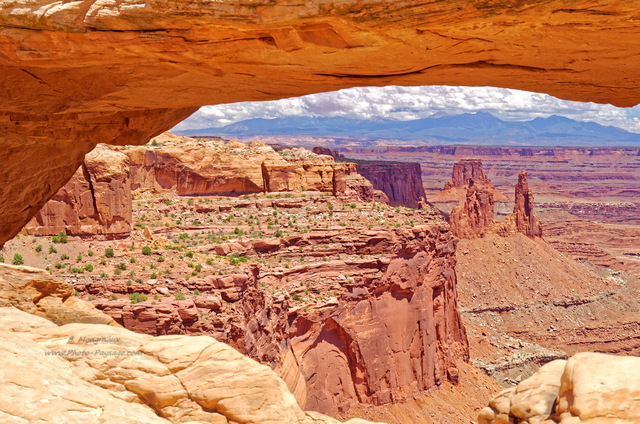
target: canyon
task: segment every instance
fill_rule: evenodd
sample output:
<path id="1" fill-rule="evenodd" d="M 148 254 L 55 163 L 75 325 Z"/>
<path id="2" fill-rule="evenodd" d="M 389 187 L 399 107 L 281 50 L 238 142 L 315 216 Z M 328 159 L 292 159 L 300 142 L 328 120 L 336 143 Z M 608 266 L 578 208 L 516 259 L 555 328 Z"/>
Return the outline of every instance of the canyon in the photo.
<path id="1" fill-rule="evenodd" d="M 103 231 L 94 225 L 96 236 L 88 239 L 82 234 L 57 235 L 50 239 L 20 237 L 6 244 L 6 255 L 23 255 L 28 262 L 65 277 L 79 294 L 128 330 L 155 336 L 170 334 L 210 335 L 276 370 L 302 407 L 347 419 L 358 415 L 360 406 L 369 405 L 384 417 L 386 405 L 412 402 L 428 390 L 446 386 L 459 396 L 465 393 L 469 410 L 454 413 L 460 419 L 472 418 L 472 405 L 483 404 L 488 393 L 477 388 L 493 384 L 469 365 L 467 337 L 459 315 L 454 267 L 456 242 L 443 219 L 433 208 L 419 209 L 400 208 L 373 201 L 371 183 L 356 173 L 356 164 L 334 162 L 332 158 L 300 149 L 275 150 L 259 143 L 247 145 L 234 141 L 202 142 L 186 139 L 159 142 L 155 140 L 145 147 L 100 147 L 128 165 L 126 198 L 105 186 L 107 193 L 125 202 L 133 210 L 130 233 L 120 238 L 101 237 Z M 82 208 L 70 209 L 66 221 L 84 218 Z M 461 373 L 475 383 L 457 389 Z M 78 183 L 72 179 L 60 192 L 73 192 Z M 278 173 L 265 173 L 265 164 L 278 167 Z M 44 211 L 59 204 L 55 197 Z M 26 227 L 41 234 L 45 227 Z M 51 241 L 48 249 L 34 244 Z M 373 412 L 368 408 L 361 413 L 368 418 Z M 73 207 L 77 199 L 65 197 Z M 199 197 L 183 195 L 198 192 Z M 112 178 L 121 182 L 122 174 Z"/>
<path id="2" fill-rule="evenodd" d="M 74 420 L 79 414 L 77 386 L 96 396 L 81 408 L 85 416 L 141 422 L 336 422 L 301 409 L 298 402 L 337 415 L 368 406 L 362 413 L 409 417 L 418 409 L 430 420 L 470 421 L 473 408 L 494 386 L 480 374 L 474 375 L 483 394 L 459 381 L 475 372 L 465 361 L 475 348 L 497 353 L 477 340 L 487 339 L 516 355 L 523 345 L 513 334 L 536 343 L 556 343 L 558 349 L 583 346 L 633 353 L 637 337 L 636 280 L 616 270 L 592 269 L 586 280 L 560 287 L 576 294 L 550 293 L 532 277 L 550 270 L 540 252 L 547 248 L 530 210 L 532 191 L 538 203 L 563 202 L 562 209 L 580 209 L 584 226 L 598 229 L 579 245 L 572 236 L 555 233 L 555 243 L 572 255 L 618 260 L 636 272 L 637 244 L 618 248 L 600 238 L 628 230 L 620 221 L 633 219 L 638 151 L 619 148 L 616 160 L 597 150 L 547 149 L 542 164 L 577 168 L 586 163 L 576 187 L 558 189 L 552 185 L 568 173 L 528 168 L 512 205 L 496 206 L 499 217 L 514 212 L 515 233 L 478 233 L 457 245 L 448 225 L 434 208 L 412 211 L 337 194 L 335 165 L 329 173 L 333 192 L 301 193 L 305 172 L 260 165 L 260 173 L 279 194 L 246 194 L 237 199 L 183 198 L 173 193 L 139 193 L 132 204 L 132 235 L 122 240 L 128 210 L 97 194 L 103 188 L 126 192 L 118 171 L 85 164 L 85 156 L 98 144 L 143 144 L 206 104 L 280 98 L 359 85 L 465 84 L 503 86 L 550 93 L 562 98 L 632 106 L 640 100 L 637 84 L 627 76 L 637 74 L 636 49 L 639 33 L 632 25 L 638 11 L 629 2 L 588 2 L 536 1 L 506 6 L 499 2 L 339 2 L 321 3 L 173 2 L 146 0 L 57 2 L 4 0 L 0 4 L 0 78 L 5 94 L 0 101 L 0 151 L 5 160 L 0 179 L 0 244 L 16 265 L 26 261 L 69 279 L 83 299 L 98 304 L 123 302 L 132 308 L 110 318 L 75 297 L 71 288 L 29 269 L 3 266 L 4 297 L 12 308 L 28 299 L 26 312 L 3 308 L 6 358 L 28 355 L 23 363 L 8 362 L 1 368 L 15 383 L 2 412 L 18 422 L 45 419 Z M 492 276 L 501 261 L 530 259 L 520 304 L 465 308 L 456 288 L 474 280 L 485 256 L 470 261 L 471 274 L 454 268 L 455 261 L 482 251 L 491 244 L 512 254 L 493 258 Z M 132 369 L 130 359 L 105 360 L 95 353 L 69 359 L 40 353 L 61 351 L 73 336 L 101 337 L 101 333 L 124 339 L 131 351 L 144 352 L 144 370 Z M 19 232 L 54 195 L 54 202 L 34 221 L 33 232 L 60 229 L 59 214 L 82 217 L 91 228 L 106 228 L 97 240 L 81 239 L 88 234 L 79 221 L 68 221 L 79 235 L 47 240 Z M 206 330 L 276 368 L 282 378 L 212 338 L 140 335 L 114 325 L 117 320 L 155 334 Z M 441 417 L 425 414 L 423 391 L 439 386 L 465 407 Z M 545 334 L 521 326 L 525 315 L 546 323 L 561 308 L 576 312 L 575 319 Z M 198 195 L 204 182 L 191 171 L 171 174 L 176 187 L 195 187 Z M 487 200 L 480 191 L 465 197 L 467 217 Z M 52 409 L 18 407 L 25 398 L 56 400 Z M 476 282 L 490 301 L 505 279 Z M 553 250 L 546 255 L 577 275 L 585 271 Z M 566 388 L 559 396 L 558 411 L 567 413 L 577 394 Z M 498 189 L 505 192 L 522 168 L 497 180 L 488 172 Z M 56 370 L 51 385 L 65 390 L 36 391 L 49 371 Z M 553 210 L 547 216 L 559 226 L 574 219 Z M 481 316 L 469 329 L 469 347 L 462 320 L 471 315 Z M 485 416 L 516 414 L 510 407 L 485 410 Z M 419 150 L 390 150 L 423 162 Z M 609 223 L 584 220 L 607 210 Z M 588 326 L 587 339 L 580 330 L 591 313 L 597 325 Z M 437 152 L 453 162 L 457 148 Z M 533 150 L 509 148 L 513 156 L 525 156 Z M 522 167 L 518 162 L 501 159 L 503 168 Z M 141 167 L 153 185 L 161 182 Z M 71 178 L 71 189 L 56 195 Z M 609 322 L 596 319 L 616 311 Z M 327 385 L 318 375 L 336 377 Z M 591 205 L 573 205 L 585 197 Z M 563 281 L 565 272 L 547 281 Z M 220 380 L 238 384 L 220 388 Z M 14 286 L 27 275 L 25 287 Z M 518 383 L 523 375 L 507 376 Z"/>
<path id="3" fill-rule="evenodd" d="M 470 420 L 498 387 L 477 371 L 476 367 L 508 387 L 519 382 L 547 362 L 586 349 L 612 353 L 637 352 L 638 282 L 615 272 L 593 270 L 564 257 L 541 238 L 542 233 L 525 172 L 521 172 L 514 187 L 514 212 L 500 222 L 493 209 L 493 196 L 505 201 L 507 197 L 492 184 L 479 160 L 463 160 L 454 165 L 452 178 L 435 198 L 447 205 L 462 201 L 450 214 L 451 230 L 433 206 L 415 210 L 374 202 L 345 179 L 341 182 L 342 191 L 335 191 L 337 177 L 346 178 L 336 167 L 355 170 L 357 166 L 299 149 L 274 149 L 258 142 L 247 145 L 234 141 L 199 141 L 167 135 L 143 147 L 102 148 L 128 158 L 132 216 L 130 235 L 120 241 L 96 237 L 77 239 L 38 251 L 38 238 L 21 237 L 9 243 L 5 253 L 32 251 L 25 259 L 67 279 L 78 293 L 125 328 L 153 336 L 171 334 L 210 335 L 275 370 L 302 407 L 345 419 L 359 417 L 399 424 L 415 413 L 426 422 L 441 423 L 443 418 L 423 418 L 436 410 L 457 420 Z M 279 163 L 278 183 L 266 184 L 264 163 Z M 304 175 L 304 169 L 321 178 L 314 184 Z M 362 177 L 350 174 L 359 187 L 368 186 Z M 71 180 L 61 193 L 71 192 L 78 182 Z M 294 187 L 299 191 L 268 191 L 271 185 L 277 190 Z M 562 290 L 554 286 L 556 281 L 565 281 Z"/>

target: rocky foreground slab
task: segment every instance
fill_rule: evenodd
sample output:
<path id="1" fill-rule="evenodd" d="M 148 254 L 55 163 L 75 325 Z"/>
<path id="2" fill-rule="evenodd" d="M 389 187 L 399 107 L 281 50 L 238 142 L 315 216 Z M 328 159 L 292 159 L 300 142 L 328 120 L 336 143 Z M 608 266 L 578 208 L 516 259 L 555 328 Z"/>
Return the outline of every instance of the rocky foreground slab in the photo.
<path id="1" fill-rule="evenodd" d="M 574 355 L 568 361 L 558 360 L 548 363 L 532 376 L 515 387 L 505 390 L 492 399 L 491 404 L 479 413 L 478 424 L 500 424 L 504 423 L 527 424 L 577 424 L 582 423 L 605 424 L 628 424 L 640 422 L 640 357 L 620 357 L 596 353 L 585 352 Z"/>
<path id="2" fill-rule="evenodd" d="M 154 337 L 135 333 L 116 325 L 85 323 L 102 314 L 80 300 L 80 306 L 70 304 L 71 290 L 66 284 L 35 269 L 0 265 L 0 293 L 16 291 L 16 295 L 2 303 L 0 309 L 0 417 L 2 422 L 10 424 L 37 423 L 54 423 L 63 424 L 96 422 L 150 424 L 154 423 L 279 424 L 339 424 L 337 420 L 312 412 L 303 412 L 284 382 L 268 367 L 246 357 L 227 345 L 207 336 L 170 336 Z M 361 424 L 369 422 L 354 418 L 349 424 Z M 59 325 L 43 317 L 56 317 Z M 77 311 L 75 316 L 60 311 Z M 107 316 L 103 316 L 104 322 L 113 324 Z M 42 315 L 32 315 L 24 310 Z"/>

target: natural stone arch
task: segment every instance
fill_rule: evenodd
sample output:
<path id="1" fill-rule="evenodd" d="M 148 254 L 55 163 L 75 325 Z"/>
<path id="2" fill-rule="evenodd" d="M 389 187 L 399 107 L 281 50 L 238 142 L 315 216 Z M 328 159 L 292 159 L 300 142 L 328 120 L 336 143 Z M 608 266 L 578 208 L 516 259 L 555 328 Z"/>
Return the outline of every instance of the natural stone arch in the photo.
<path id="1" fill-rule="evenodd" d="M 0 81 L 4 95 L 0 96 L 0 152 L 4 160 L 0 180 L 0 245 L 13 236 L 66 181 L 97 142 L 138 144 L 176 124 L 202 105 L 249 100 L 266 100 L 362 85 L 489 85 L 544 92 L 566 99 L 632 106 L 640 101 L 640 87 L 635 80 L 640 70 L 640 60 L 635 60 L 640 39 L 634 2 L 581 0 L 569 3 L 563 0 L 525 0 L 506 3 L 492 0 L 406 1 L 354 1 L 304 2 L 297 0 L 145 0 L 89 0 L 70 2 L 47 0 L 0 0 Z"/>

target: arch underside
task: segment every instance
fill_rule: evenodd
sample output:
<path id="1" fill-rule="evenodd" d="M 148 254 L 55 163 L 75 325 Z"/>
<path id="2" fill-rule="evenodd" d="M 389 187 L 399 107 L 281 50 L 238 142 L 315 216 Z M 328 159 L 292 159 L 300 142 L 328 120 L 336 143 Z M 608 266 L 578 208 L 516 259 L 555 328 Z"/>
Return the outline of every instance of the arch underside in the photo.
<path id="1" fill-rule="evenodd" d="M 355 86 L 414 85 L 458 85 L 507 87 L 551 94 L 559 98 L 631 106 L 640 102 L 640 59 L 637 47 L 640 43 L 639 13 L 632 2 L 578 0 L 567 9 L 567 1 L 547 0 L 509 2 L 456 0 L 424 2 L 407 1 L 331 2 L 316 3 L 287 0 L 268 2 L 233 1 L 217 2 L 160 0 L 107 2 L 89 0 L 54 5 L 54 0 L 8 1 L 0 1 L 0 80 L 4 94 L 0 98 L 0 149 L 4 162 L 0 178 L 0 245 L 15 234 L 72 175 L 86 153 L 98 143 L 138 144 L 175 125 L 202 105 L 282 98 Z"/>

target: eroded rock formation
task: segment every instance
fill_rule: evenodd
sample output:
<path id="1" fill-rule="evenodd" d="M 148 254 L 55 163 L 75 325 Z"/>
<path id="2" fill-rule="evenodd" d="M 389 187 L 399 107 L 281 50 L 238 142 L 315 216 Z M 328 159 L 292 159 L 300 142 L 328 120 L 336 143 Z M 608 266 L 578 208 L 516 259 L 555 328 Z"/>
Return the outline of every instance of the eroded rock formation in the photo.
<path id="1" fill-rule="evenodd" d="M 4 1 L 0 5 L 0 81 L 5 94 L 0 101 L 0 151 L 6 160 L 2 178 L 0 244 L 15 234 L 74 173 L 86 153 L 101 141 L 114 144 L 141 143 L 181 121 L 201 105 L 287 97 L 360 85 L 387 85 L 460 84 L 509 87 L 552 94 L 562 98 L 632 106 L 640 102 L 640 90 L 627 77 L 638 73 L 639 63 L 627 59 L 636 53 L 640 33 L 628 28 L 638 12 L 632 3 L 619 1 L 596 4 L 581 1 L 568 8 L 562 0 L 511 5 L 457 0 L 445 4 L 404 1 L 391 3 L 342 1 L 315 3 L 291 1 L 256 5 L 243 2 L 166 2 L 158 0 L 111 2 L 86 1 L 59 3 L 52 0 Z M 26 185 L 23 174 L 31 176 Z"/>
<path id="2" fill-rule="evenodd" d="M 455 239 L 436 211 L 406 209 L 400 212 L 383 205 L 387 221 L 414 223 L 408 228 L 378 224 L 380 204 L 337 204 L 333 197 L 320 195 L 295 198 L 255 198 L 205 202 L 189 205 L 189 216 L 204 222 L 208 214 L 247 218 L 265 216 L 262 224 L 252 223 L 253 228 L 262 226 L 287 209 L 287 227 L 270 228 L 267 237 L 257 237 L 243 224 L 229 223 L 232 233 L 235 226 L 242 228 L 239 235 L 191 247 L 193 261 L 205 263 L 204 255 L 210 256 L 212 265 L 184 279 L 179 276 L 179 261 L 171 274 L 156 275 L 145 281 L 146 272 L 139 271 L 140 281 L 130 281 L 124 276 L 105 277 L 74 285 L 81 294 L 96 297 L 94 304 L 128 329 L 152 335 L 175 334 L 207 334 L 274 368 L 304 407 L 333 415 L 343 413 L 360 404 L 378 405 L 401 401 L 447 382 L 456 383 L 458 378 L 457 363 L 468 359 L 466 334 L 459 317 L 454 267 Z M 248 264 L 229 271 L 215 268 L 214 255 L 226 264 Z M 161 216 L 176 206 L 160 202 L 150 207 Z M 163 263 L 177 261 L 171 250 L 161 248 Z M 146 295 L 148 300 L 133 303 L 127 296 Z M 158 234 L 166 234 L 165 229 L 157 228 Z M 167 241 L 160 246 L 175 244 Z"/>
<path id="3" fill-rule="evenodd" d="M 493 187 L 486 185 L 486 181 L 481 184 L 476 183 L 473 179 L 469 179 L 464 202 L 451 211 L 450 218 L 451 229 L 456 236 L 462 238 L 471 238 L 485 235 L 487 232 L 492 231 L 495 223 L 494 218 L 494 210 Z"/>
<path id="4" fill-rule="evenodd" d="M 559 360 L 546 364 L 532 376 L 515 387 L 501 392 L 491 401 L 490 406 L 485 408 L 479 413 L 478 424 L 497 424 L 510 422 L 518 424 L 541 423 L 553 424 L 590 423 L 606 423 L 631 424 L 640 421 L 640 404 L 637 399 L 640 394 L 640 357 L 619 357 L 595 353 L 578 353 L 567 361 Z"/>
<path id="5" fill-rule="evenodd" d="M 288 149 L 279 154 L 270 147 L 257 141 L 248 145 L 235 141 L 220 141 L 198 142 L 193 139 L 176 137 L 169 133 L 163 133 L 163 137 L 157 137 L 151 146 L 111 148 L 101 144 L 86 156 L 85 161 L 72 178 L 45 206 L 26 227 L 30 235 L 54 235 L 62 232 L 72 235 L 102 235 L 113 238 L 127 236 L 131 230 L 132 193 L 144 192 L 161 193 L 175 193 L 179 195 L 235 195 L 265 192 L 288 192 L 315 191 L 367 201 L 389 202 L 382 191 L 374 189 L 373 184 L 357 172 L 357 165 L 353 163 L 336 163 L 329 157 L 312 153 L 304 149 Z M 157 144 L 158 139 L 165 139 L 162 145 Z"/>
<path id="6" fill-rule="evenodd" d="M 494 218 L 494 203 L 505 198 L 495 187 L 484 171 L 480 160 L 474 159 L 465 159 L 457 162 L 454 166 L 451 180 L 447 182 L 444 189 L 432 198 L 437 202 L 451 203 L 458 199 L 458 206 L 454 207 L 450 214 L 450 221 L 452 230 L 458 237 L 467 238 L 481 237 L 490 232 L 496 232 L 504 235 L 516 233 L 522 233 L 530 237 L 542 237 L 542 226 L 533 213 L 534 200 L 533 194 L 528 185 L 526 171 L 520 172 L 515 187 L 515 204 L 513 213 L 505 218 L 504 222 L 498 224 Z"/>
<path id="7" fill-rule="evenodd" d="M 494 187 L 493 183 L 487 176 L 480 159 L 463 159 L 453 164 L 452 176 L 450 180 L 446 182 L 444 188 L 438 193 L 429 199 L 439 203 L 449 202 L 452 203 L 457 202 L 461 204 L 467 200 L 466 192 L 472 180 L 476 188 L 481 187 L 492 195 L 492 202 L 502 202 L 507 200 L 506 196 Z"/>
<path id="8" fill-rule="evenodd" d="M 71 294 L 66 284 L 29 268 L 0 265 L 0 291 L 10 291 L 14 299 L 24 299 L 0 306 L 0 364 L 4 401 L 0 405 L 0 412 L 7 422 L 46 422 L 67 423 L 99 419 L 107 422 L 160 424 L 185 423 L 306 424 L 339 424 L 337 420 L 314 413 L 303 412 L 283 381 L 268 367 L 243 356 L 234 349 L 209 337 L 172 336 L 154 337 L 134 333 L 116 325 L 109 326 L 110 318 L 86 304 L 82 306 L 67 304 L 63 306 L 76 314 L 67 314 L 63 322 L 56 323 L 20 310 L 30 309 L 29 297 L 40 306 L 43 300 Z M 350 424 L 367 424 L 364 420 L 353 419 Z M 95 323 L 86 323 L 86 316 L 94 317 Z M 16 278 L 26 283 L 18 285 L 11 282 Z"/>
<path id="9" fill-rule="evenodd" d="M 414 208 L 418 208 L 426 202 L 426 195 L 423 186 L 421 169 L 419 163 L 400 163 L 368 162 L 360 161 L 358 164 L 357 172 L 373 183 L 374 188 L 383 192 L 388 196 L 390 206 L 404 206 Z"/>
<path id="10" fill-rule="evenodd" d="M 513 214 L 506 217 L 503 224 L 504 228 L 498 231 L 519 232 L 531 237 L 542 237 L 542 225 L 538 220 L 533 212 L 534 204 L 534 197 L 532 192 L 529 188 L 527 180 L 527 171 L 521 171 L 518 176 L 518 181 L 515 186 L 515 202 Z"/>
<path id="11" fill-rule="evenodd" d="M 62 232 L 73 235 L 103 235 L 115 237 L 126 235 L 130 232 L 132 216 L 131 195 L 131 187 L 129 175 L 129 160 L 126 155 L 114 151 L 104 146 L 99 146 L 87 155 L 83 163 L 70 180 L 36 215 L 26 228 L 31 235 L 54 235 Z"/>
<path id="12" fill-rule="evenodd" d="M 483 168 L 481 160 L 477 159 L 463 159 L 453 165 L 452 178 L 445 185 L 444 190 L 456 187 L 467 187 L 471 179 L 478 183 L 483 184 L 488 184 L 490 182 Z"/>
<path id="13" fill-rule="evenodd" d="M 158 192 L 171 191 L 181 195 L 234 195 L 267 192 L 318 191 L 341 195 L 361 192 L 363 196 L 374 197 L 373 189 L 368 181 L 357 179 L 356 165 L 352 163 L 337 163 L 331 158 L 324 155 L 317 155 L 304 149 L 288 149 L 278 152 L 261 142 L 253 142 L 248 145 L 235 141 L 214 141 L 199 142 L 191 140 L 177 144 L 171 143 L 158 146 L 127 147 L 118 149 L 130 157 L 133 190 Z"/>

